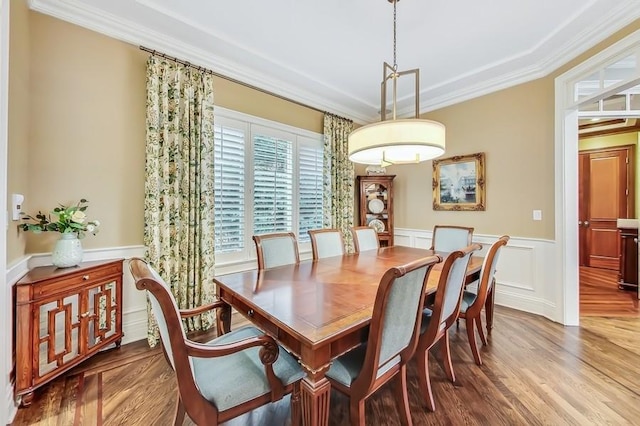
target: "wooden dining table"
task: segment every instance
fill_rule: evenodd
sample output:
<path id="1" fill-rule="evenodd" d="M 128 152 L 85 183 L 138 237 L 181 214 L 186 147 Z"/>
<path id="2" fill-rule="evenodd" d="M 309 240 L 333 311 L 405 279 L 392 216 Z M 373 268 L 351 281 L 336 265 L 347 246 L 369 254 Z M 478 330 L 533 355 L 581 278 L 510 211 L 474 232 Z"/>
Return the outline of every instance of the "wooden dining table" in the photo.
<path id="1" fill-rule="evenodd" d="M 435 254 L 445 258 L 447 254 L 423 249 L 400 246 L 391 246 L 359 253 L 320 259 L 316 261 L 304 261 L 297 264 L 262 270 L 253 270 L 214 277 L 220 299 L 227 304 L 218 313 L 218 324 L 224 333 L 229 331 L 232 307 L 270 335 L 297 358 L 306 373 L 301 385 L 303 425 L 327 425 L 329 416 L 330 383 L 325 376 L 332 360 L 366 341 L 378 285 L 384 273 L 390 268 Z M 472 255 L 467 271 L 466 279 L 467 283 L 477 280 L 484 258 Z M 441 262 L 432 268 L 428 281 L 427 292 L 435 292 L 442 267 Z"/>

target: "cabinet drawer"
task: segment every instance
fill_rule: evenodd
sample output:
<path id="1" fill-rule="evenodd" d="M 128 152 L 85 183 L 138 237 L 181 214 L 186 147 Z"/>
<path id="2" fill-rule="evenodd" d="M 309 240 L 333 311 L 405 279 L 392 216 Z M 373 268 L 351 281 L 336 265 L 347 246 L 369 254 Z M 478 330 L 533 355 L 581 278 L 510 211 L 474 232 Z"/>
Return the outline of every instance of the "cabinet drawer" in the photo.
<path id="1" fill-rule="evenodd" d="M 99 281 L 111 276 L 115 279 L 121 277 L 122 273 L 121 263 L 103 266 L 105 267 L 93 268 L 90 270 L 79 271 L 76 273 L 70 274 L 61 279 L 43 281 L 34 285 L 33 292 L 34 299 L 47 295 L 47 296 L 60 291 L 64 291 L 77 286 L 81 286 L 89 283 Z"/>

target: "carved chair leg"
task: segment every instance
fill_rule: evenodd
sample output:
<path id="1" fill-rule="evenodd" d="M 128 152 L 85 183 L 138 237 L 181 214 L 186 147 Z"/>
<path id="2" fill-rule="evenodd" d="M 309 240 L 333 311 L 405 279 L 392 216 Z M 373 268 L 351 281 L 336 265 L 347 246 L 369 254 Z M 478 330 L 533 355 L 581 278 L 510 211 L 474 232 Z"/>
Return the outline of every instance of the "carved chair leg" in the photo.
<path id="1" fill-rule="evenodd" d="M 482 365 L 482 362 L 477 345 L 475 334 L 474 323 L 478 324 L 473 317 L 467 317 L 466 322 L 466 326 L 468 338 L 475 363 L 478 365 Z"/>
<path id="2" fill-rule="evenodd" d="M 485 316 L 486 322 L 487 334 L 490 335 L 493 327 L 493 317 L 495 302 L 495 277 L 490 288 L 487 299 L 485 303 Z"/>
<path id="3" fill-rule="evenodd" d="M 427 407 L 429 411 L 435 411 L 435 405 L 432 391 L 430 382 L 429 371 L 429 349 L 425 349 L 424 353 L 416 353 L 416 356 L 418 364 L 418 372 L 419 384 L 421 392 L 424 396 Z"/>
<path id="4" fill-rule="evenodd" d="M 185 413 L 185 409 L 180 397 L 180 394 L 178 393 L 175 413 L 174 420 L 174 426 L 182 426 L 182 425 L 184 421 Z"/>
<path id="5" fill-rule="evenodd" d="M 483 345 L 487 345 L 487 339 L 482 328 L 482 322 L 480 312 L 477 317 L 476 317 L 474 321 L 479 335 Z"/>
<path id="6" fill-rule="evenodd" d="M 365 426 L 365 399 L 356 400 L 351 395 L 350 400 L 350 418 L 352 426 Z"/>
<path id="7" fill-rule="evenodd" d="M 411 426 L 413 425 L 411 417 L 408 398 L 407 381 L 407 374 L 406 365 L 403 365 L 395 378 L 394 383 L 395 391 L 394 389 L 395 400 L 402 426 Z"/>
<path id="8" fill-rule="evenodd" d="M 291 401 L 291 422 L 292 426 L 300 426 L 302 423 L 301 398 L 300 381 L 294 383 L 290 401 Z"/>
<path id="9" fill-rule="evenodd" d="M 447 329 L 444 334 L 440 342 L 445 373 L 452 383 L 456 383 L 455 375 L 451 359 L 451 354 L 449 340 L 449 333 Z"/>

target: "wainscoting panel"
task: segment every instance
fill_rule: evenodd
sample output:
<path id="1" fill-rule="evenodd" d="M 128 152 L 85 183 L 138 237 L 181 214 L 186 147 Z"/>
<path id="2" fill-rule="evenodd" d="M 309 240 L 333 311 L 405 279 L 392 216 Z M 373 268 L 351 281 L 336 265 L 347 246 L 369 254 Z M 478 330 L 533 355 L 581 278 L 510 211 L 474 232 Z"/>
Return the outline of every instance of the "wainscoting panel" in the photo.
<path id="1" fill-rule="evenodd" d="M 556 321 L 556 306 L 554 300 L 546 297 L 548 283 L 553 283 L 553 254 L 556 246 L 553 241 L 512 236 L 509 242 L 502 250 L 499 258 L 496 275 L 496 304 L 544 316 Z M 432 231 L 401 228 L 396 228 L 394 237 L 396 244 L 410 247 L 427 248 L 431 247 Z M 480 253 L 484 256 L 488 249 L 500 236 L 496 235 L 474 234 L 473 241 L 484 245 Z"/>

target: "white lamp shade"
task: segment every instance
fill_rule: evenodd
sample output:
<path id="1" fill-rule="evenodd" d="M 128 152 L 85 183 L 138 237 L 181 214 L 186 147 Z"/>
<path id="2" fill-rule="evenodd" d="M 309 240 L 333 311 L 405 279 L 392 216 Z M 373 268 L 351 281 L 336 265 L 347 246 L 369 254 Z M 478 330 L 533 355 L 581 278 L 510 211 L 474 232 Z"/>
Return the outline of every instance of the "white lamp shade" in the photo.
<path id="1" fill-rule="evenodd" d="M 425 161 L 438 157 L 445 152 L 445 129 L 444 125 L 436 121 L 420 119 L 397 119 L 383 121 L 367 125 L 354 130 L 349 136 L 348 144 L 349 160 L 356 163 L 378 165 L 410 163 Z"/>

